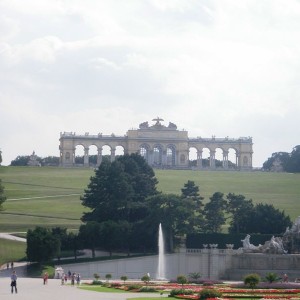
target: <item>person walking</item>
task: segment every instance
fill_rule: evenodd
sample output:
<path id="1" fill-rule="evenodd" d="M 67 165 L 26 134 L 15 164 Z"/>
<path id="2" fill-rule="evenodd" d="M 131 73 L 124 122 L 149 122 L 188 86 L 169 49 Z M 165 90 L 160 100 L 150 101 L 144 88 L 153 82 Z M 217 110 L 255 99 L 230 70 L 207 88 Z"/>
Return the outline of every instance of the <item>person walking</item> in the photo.
<path id="1" fill-rule="evenodd" d="M 43 283 L 45 286 L 48 282 L 48 274 L 46 271 L 43 276 Z"/>
<path id="2" fill-rule="evenodd" d="M 13 271 L 11 275 L 11 293 L 13 293 L 14 289 L 16 294 L 17 292 L 17 276 L 16 271 Z"/>

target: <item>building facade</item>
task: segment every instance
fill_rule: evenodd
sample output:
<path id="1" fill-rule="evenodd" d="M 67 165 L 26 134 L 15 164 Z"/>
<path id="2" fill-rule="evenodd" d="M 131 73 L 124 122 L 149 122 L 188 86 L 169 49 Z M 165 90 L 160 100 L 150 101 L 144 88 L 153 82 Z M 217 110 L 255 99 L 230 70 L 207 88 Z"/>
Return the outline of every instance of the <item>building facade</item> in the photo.
<path id="1" fill-rule="evenodd" d="M 222 150 L 222 169 L 229 169 L 228 153 L 231 148 L 235 153 L 235 160 L 233 163 L 238 170 L 252 170 L 252 164 L 253 145 L 251 137 L 243 137 L 234 139 L 226 137 L 227 138 L 201 138 L 203 137 L 191 138 L 188 137 L 188 132 L 184 130 L 178 130 L 174 123 L 169 122 L 168 126 L 163 125 L 160 118 L 155 118 L 153 126 L 146 122 L 141 123 L 138 129 L 131 129 L 123 136 L 97 134 L 91 136 L 88 132 L 83 135 L 78 135 L 72 132 L 65 132 L 60 134 L 60 165 L 64 167 L 70 167 L 75 166 L 76 148 L 79 144 L 84 147 L 84 157 L 83 166 L 87 167 L 90 165 L 89 160 L 89 149 L 92 145 L 97 147 L 97 165 L 101 164 L 103 147 L 108 145 L 110 149 L 110 157 L 111 161 L 115 160 L 117 147 L 121 147 L 124 154 L 138 153 L 143 156 L 148 163 L 153 167 L 164 168 L 185 169 L 189 167 L 189 157 L 191 148 L 196 151 L 196 167 L 199 169 L 204 169 L 202 156 L 204 148 L 209 150 L 209 165 L 204 167 L 211 169 L 216 169 L 216 160 L 215 156 L 217 148 Z"/>

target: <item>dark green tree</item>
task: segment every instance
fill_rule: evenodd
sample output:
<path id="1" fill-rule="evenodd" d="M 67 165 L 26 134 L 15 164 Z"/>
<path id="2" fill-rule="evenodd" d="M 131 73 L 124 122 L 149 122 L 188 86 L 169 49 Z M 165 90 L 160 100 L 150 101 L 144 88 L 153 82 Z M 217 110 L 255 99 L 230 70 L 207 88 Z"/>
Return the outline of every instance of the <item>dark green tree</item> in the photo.
<path id="1" fill-rule="evenodd" d="M 33 230 L 29 229 L 27 232 L 27 247 L 26 251 L 27 257 L 30 262 L 35 262 L 42 263 L 50 260 L 56 256 L 59 250 L 60 242 L 58 238 L 48 229 L 40 227 L 37 227 Z"/>
<path id="2" fill-rule="evenodd" d="M 96 171 L 95 176 L 91 177 L 89 185 L 81 199 L 84 206 L 91 208 L 92 211 L 84 214 L 82 218 L 84 222 L 93 220 L 94 221 L 102 222 L 110 220 L 116 221 L 123 220 L 133 223 L 144 218 L 146 213 L 145 204 L 146 198 L 157 193 L 155 186 L 157 182 L 153 171 L 142 157 L 137 154 L 132 154 L 120 157 L 115 161 L 111 163 L 106 161 L 102 163 Z"/>
<path id="3" fill-rule="evenodd" d="M 249 233 L 272 234 L 279 234 L 284 233 L 287 227 L 292 225 L 292 223 L 289 216 L 285 215 L 285 212 L 275 208 L 272 204 L 264 204 L 260 203 L 255 205 L 254 209 L 249 213 L 243 221 L 243 231 Z"/>
<path id="4" fill-rule="evenodd" d="M 252 289 L 253 289 L 257 286 L 261 279 L 259 275 L 254 273 L 255 274 L 249 274 L 245 276 L 244 280 L 244 284 L 248 286 Z"/>
<path id="5" fill-rule="evenodd" d="M 0 178 L 0 211 L 3 210 L 3 204 L 6 200 L 6 197 L 4 193 L 4 188 L 2 184 L 2 180 Z"/>
<path id="6" fill-rule="evenodd" d="M 10 165 L 13 166 L 27 166 L 30 159 L 30 156 L 17 156 L 16 159 L 12 160 Z"/>
<path id="7" fill-rule="evenodd" d="M 226 210 L 230 215 L 231 220 L 230 223 L 229 232 L 232 233 L 246 233 L 245 228 L 243 228 L 244 223 L 243 222 L 253 210 L 254 206 L 252 201 L 251 199 L 247 200 L 244 195 L 237 195 L 233 193 L 229 193 L 226 197 L 228 202 Z"/>
<path id="8" fill-rule="evenodd" d="M 214 193 L 209 202 L 205 204 L 203 212 L 204 216 L 204 228 L 205 232 L 210 233 L 217 233 L 221 232 L 222 226 L 225 224 L 226 220 L 225 216 L 225 212 L 227 205 L 227 201 L 223 198 L 224 194 L 220 192 L 215 192 L 217 193 Z"/>
<path id="9" fill-rule="evenodd" d="M 95 254 L 96 246 L 97 248 L 100 244 L 100 223 L 93 221 L 89 221 L 91 222 L 87 222 L 87 224 L 83 225 L 80 226 L 79 231 L 79 238 L 84 245 L 90 249 L 91 249 L 92 253 L 92 258 L 95 258 Z"/>
<path id="10" fill-rule="evenodd" d="M 2 162 L 2 151 L 0 149 L 0 166 Z"/>
<path id="11" fill-rule="evenodd" d="M 271 154 L 273 155 L 265 161 L 263 164 L 263 170 L 270 171 L 276 170 L 275 169 L 275 164 L 279 164 L 283 171 L 285 171 L 289 160 L 290 160 L 290 154 L 287 152 L 276 152 Z"/>
<path id="12" fill-rule="evenodd" d="M 290 158 L 285 167 L 285 171 L 290 172 L 300 172 L 300 145 L 294 147 L 290 155 Z"/>

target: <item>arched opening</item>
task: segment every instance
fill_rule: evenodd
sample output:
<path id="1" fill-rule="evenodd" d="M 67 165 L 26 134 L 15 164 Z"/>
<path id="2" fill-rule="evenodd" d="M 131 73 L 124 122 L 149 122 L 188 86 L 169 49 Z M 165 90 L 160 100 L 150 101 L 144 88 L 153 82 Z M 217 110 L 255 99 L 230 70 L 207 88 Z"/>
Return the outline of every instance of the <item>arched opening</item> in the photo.
<path id="1" fill-rule="evenodd" d="M 228 151 L 228 168 L 231 169 L 237 169 L 237 159 L 236 150 L 232 148 L 229 148 Z"/>
<path id="2" fill-rule="evenodd" d="M 153 165 L 154 167 L 158 167 L 162 165 L 162 147 L 159 145 L 155 145 L 153 149 Z"/>
<path id="3" fill-rule="evenodd" d="M 197 167 L 197 149 L 194 147 L 190 147 L 189 150 L 189 167 L 194 168 L 192 167 Z"/>
<path id="4" fill-rule="evenodd" d="M 218 168 L 223 168 L 223 149 L 220 148 L 216 148 L 215 151 L 215 167 Z"/>
<path id="5" fill-rule="evenodd" d="M 108 160 L 106 161 L 111 161 L 111 147 L 108 145 L 104 145 L 102 148 L 102 161 Z"/>
<path id="6" fill-rule="evenodd" d="M 205 168 L 209 168 L 210 166 L 210 149 L 208 148 L 203 148 L 202 151 L 202 167 Z"/>
<path id="7" fill-rule="evenodd" d="M 75 147 L 74 158 L 74 162 L 75 166 L 83 166 L 84 164 L 84 146 L 80 144 Z"/>
<path id="8" fill-rule="evenodd" d="M 145 144 L 144 144 L 140 146 L 139 152 L 141 156 L 145 159 L 148 164 L 149 162 L 149 146 Z"/>
<path id="9" fill-rule="evenodd" d="M 175 146 L 173 145 L 169 145 L 167 146 L 166 157 L 166 165 L 169 166 L 174 166 L 175 164 Z"/>
<path id="10" fill-rule="evenodd" d="M 116 147 L 115 152 L 115 156 L 116 158 L 120 156 L 123 156 L 125 151 L 124 152 L 124 147 L 119 145 L 119 146 Z"/>
<path id="11" fill-rule="evenodd" d="M 96 145 L 91 145 L 89 148 L 89 165 L 95 167 L 97 164 L 97 160 L 98 150 Z"/>

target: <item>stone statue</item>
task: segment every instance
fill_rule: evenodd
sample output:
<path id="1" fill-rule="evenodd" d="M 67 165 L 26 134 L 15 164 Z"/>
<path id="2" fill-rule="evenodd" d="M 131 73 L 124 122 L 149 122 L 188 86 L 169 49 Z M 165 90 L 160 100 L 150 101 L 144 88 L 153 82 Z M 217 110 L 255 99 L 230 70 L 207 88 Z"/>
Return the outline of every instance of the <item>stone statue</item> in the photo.
<path id="1" fill-rule="evenodd" d="M 171 122 L 169 122 L 168 128 L 174 129 L 178 129 L 177 128 L 176 124 L 175 124 Z"/>
<path id="2" fill-rule="evenodd" d="M 144 129 L 149 127 L 147 120 L 146 122 L 140 123 L 139 126 L 140 129 Z"/>
<path id="3" fill-rule="evenodd" d="M 272 236 L 273 237 L 269 240 L 271 241 L 266 241 L 264 245 L 258 244 L 260 245 L 256 246 L 250 243 L 250 237 L 251 237 L 248 233 L 244 240 L 240 240 L 244 243 L 243 244 L 242 250 L 245 252 L 256 253 L 260 253 L 279 254 L 286 254 L 287 252 L 284 248 L 283 242 L 281 238 Z"/>

